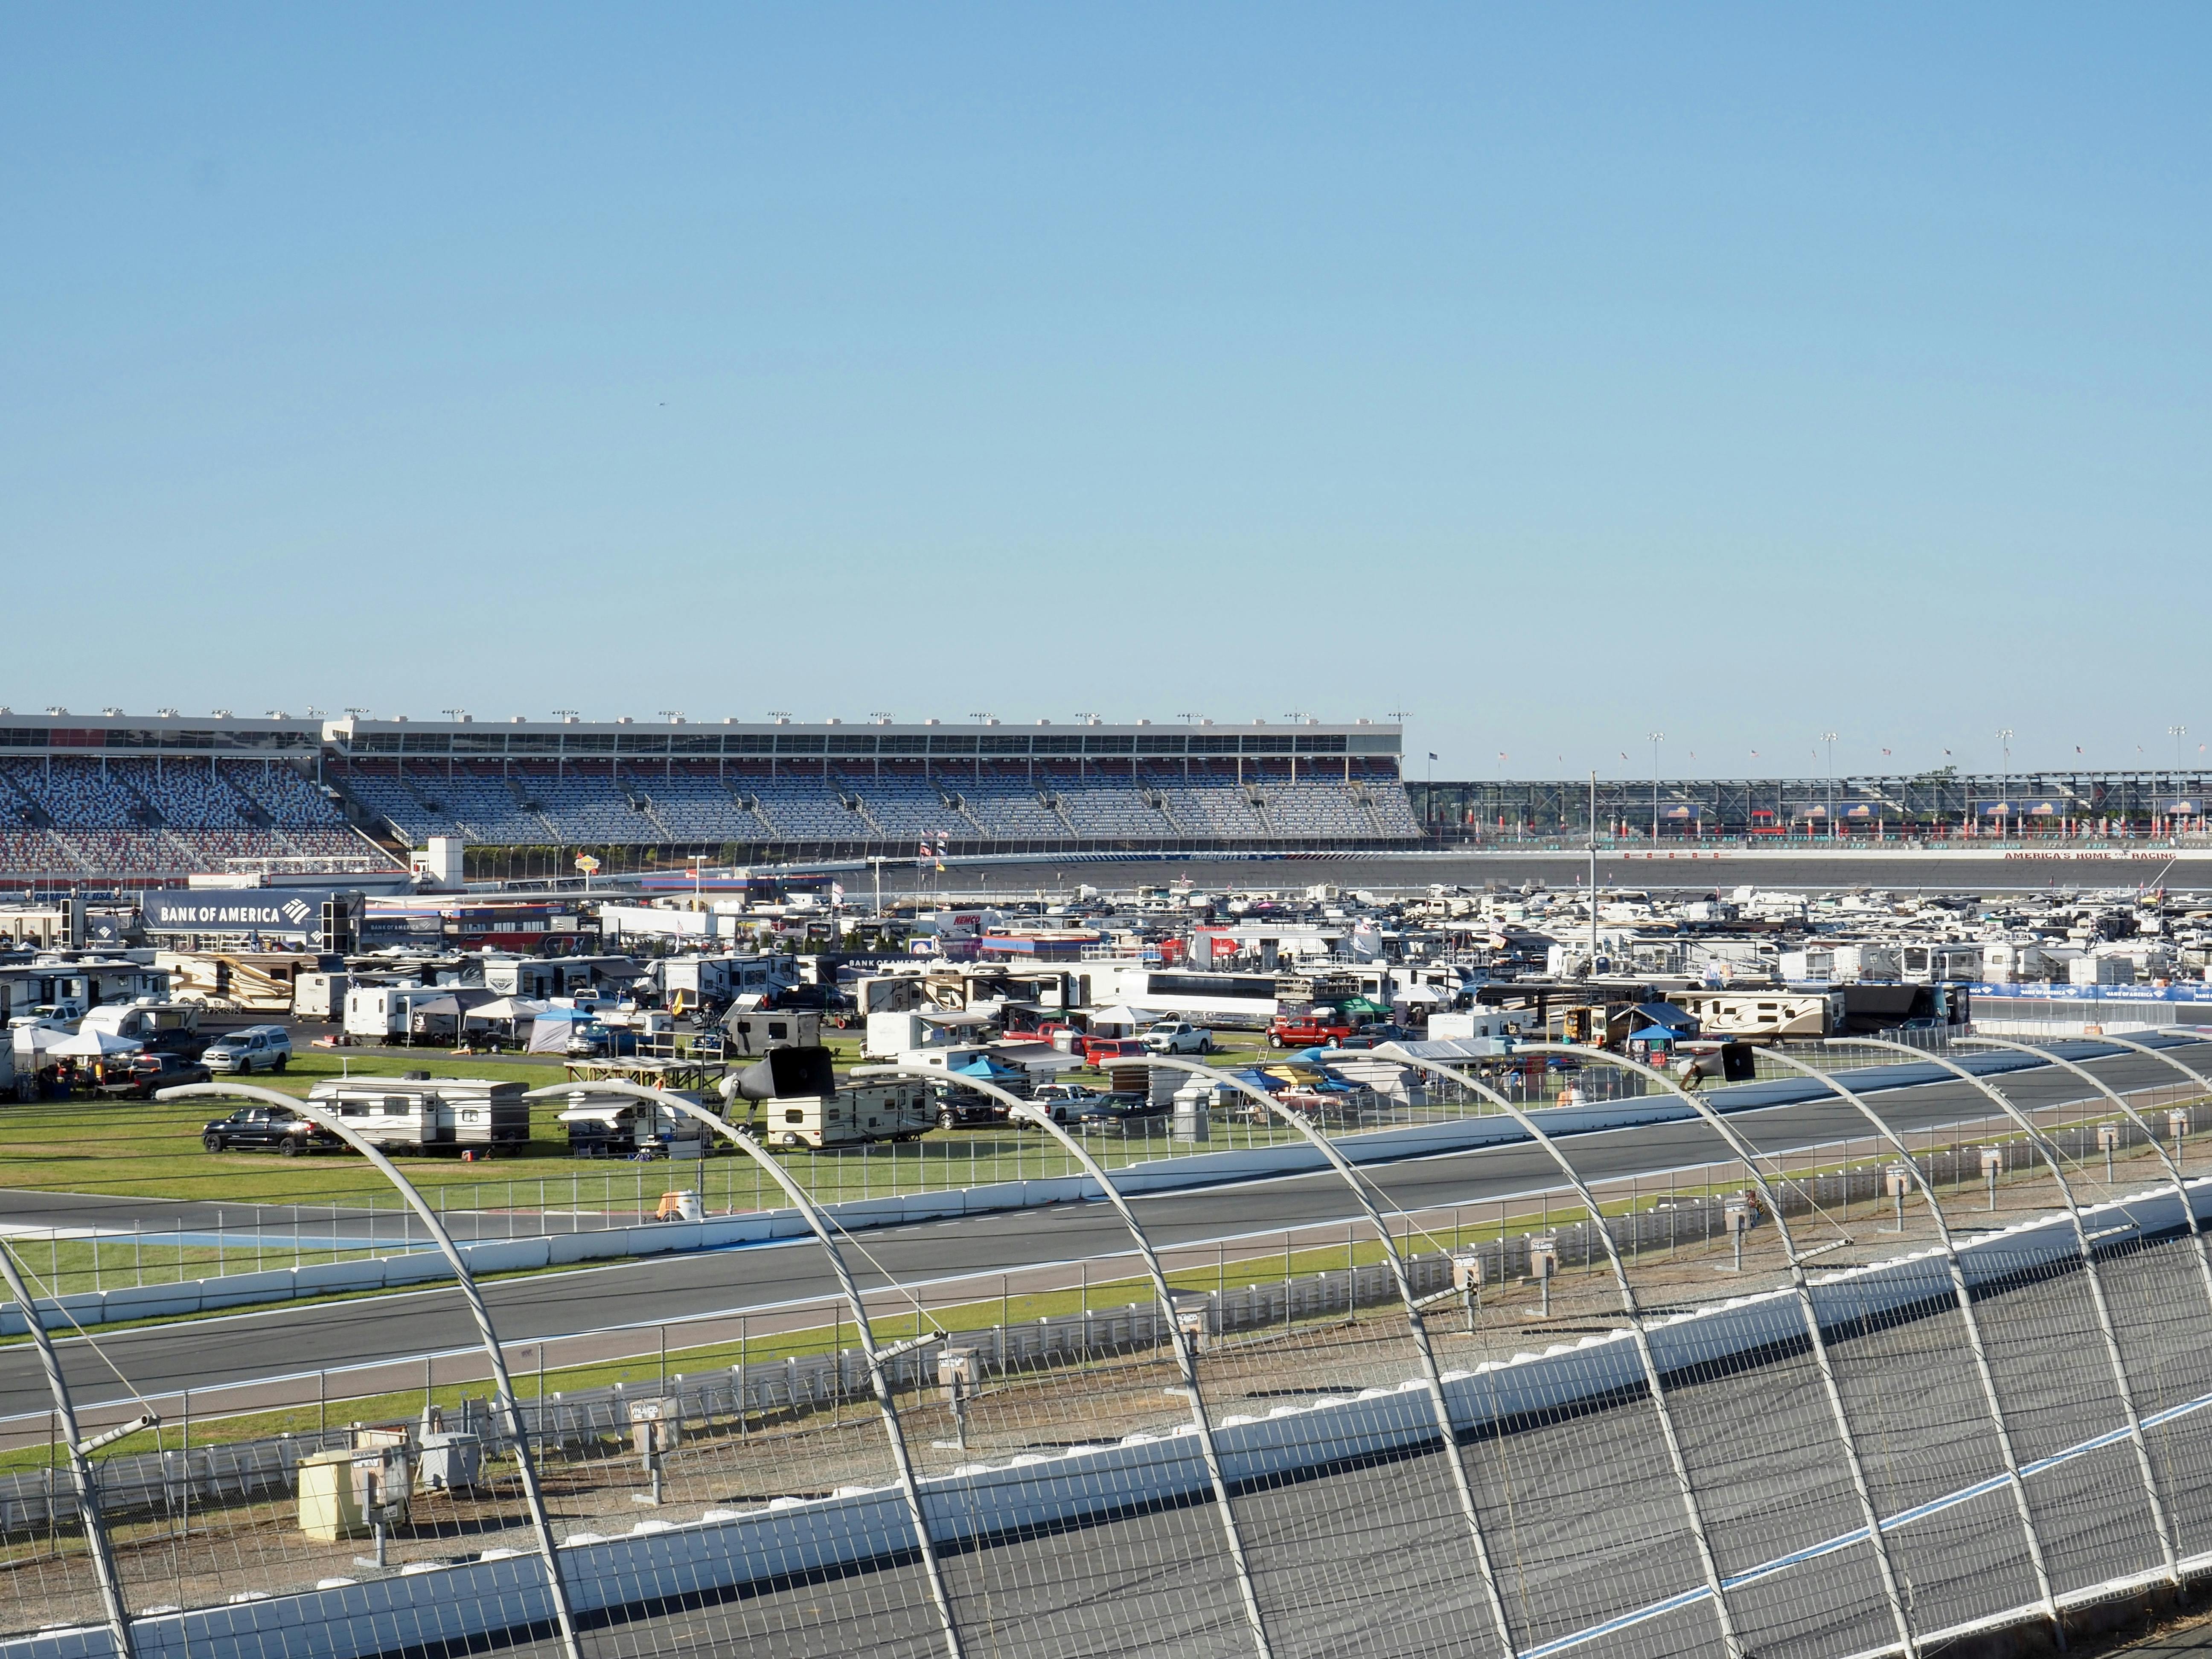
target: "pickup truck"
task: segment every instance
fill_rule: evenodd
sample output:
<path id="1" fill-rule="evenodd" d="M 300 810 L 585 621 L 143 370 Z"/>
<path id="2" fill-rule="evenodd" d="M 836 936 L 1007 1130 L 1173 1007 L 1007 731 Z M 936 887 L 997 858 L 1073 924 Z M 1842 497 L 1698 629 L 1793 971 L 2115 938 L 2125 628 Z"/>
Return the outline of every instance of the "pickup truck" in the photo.
<path id="1" fill-rule="evenodd" d="M 1267 1034 L 1270 1043 L 1285 1048 L 1333 1047 L 1350 1038 L 1356 1028 L 1331 1007 L 1316 1006 L 1303 1013 L 1279 1015 L 1269 1024 Z"/>
<path id="2" fill-rule="evenodd" d="M 1147 1052 L 1144 1041 L 1135 1038 L 1109 1038 L 1085 1036 L 1080 1044 L 1080 1055 L 1086 1066 L 1095 1067 L 1111 1063 L 1115 1060 L 1144 1056 Z"/>
<path id="3" fill-rule="evenodd" d="M 1205 1054 L 1212 1053 L 1214 1045 L 1210 1030 L 1183 1021 L 1162 1021 L 1148 1028 L 1141 1039 L 1146 1050 L 1157 1054 Z"/>

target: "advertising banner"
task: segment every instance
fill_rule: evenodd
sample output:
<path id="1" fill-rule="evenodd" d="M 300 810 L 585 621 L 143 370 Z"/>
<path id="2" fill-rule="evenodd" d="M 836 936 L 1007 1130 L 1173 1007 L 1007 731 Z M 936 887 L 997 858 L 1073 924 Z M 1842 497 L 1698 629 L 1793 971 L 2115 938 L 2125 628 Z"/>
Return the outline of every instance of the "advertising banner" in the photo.
<path id="1" fill-rule="evenodd" d="M 313 937 L 319 931 L 323 905 L 331 896 L 330 890 L 276 888 L 234 890 L 160 890 L 145 892 L 139 901 L 146 930 L 154 933 L 255 933 Z"/>

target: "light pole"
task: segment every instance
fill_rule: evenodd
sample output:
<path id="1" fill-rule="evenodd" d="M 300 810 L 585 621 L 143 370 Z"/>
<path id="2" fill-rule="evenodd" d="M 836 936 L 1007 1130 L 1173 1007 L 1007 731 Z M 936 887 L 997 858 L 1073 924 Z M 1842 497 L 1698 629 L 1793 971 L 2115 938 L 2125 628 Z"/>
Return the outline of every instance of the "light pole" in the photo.
<path id="1" fill-rule="evenodd" d="M 2174 738 L 2176 762 L 2172 775 L 2172 793 L 2177 803 L 2181 797 L 2179 777 L 2182 763 L 2182 740 L 2187 734 L 2186 725 L 2178 724 L 2169 725 L 2168 732 Z M 2166 815 L 2169 832 L 2172 831 L 2174 814 L 2171 810 Z"/>
<path id="2" fill-rule="evenodd" d="M 1590 775 L 1589 789 L 1589 915 L 1588 978 L 1595 979 L 1598 946 L 1598 914 L 1596 903 L 1597 848 L 1596 842 L 1597 780 L 1594 769 Z"/>
<path id="3" fill-rule="evenodd" d="M 2012 811 L 2009 798 L 2009 740 L 2014 733 L 2013 728 L 2002 728 L 1995 734 L 2001 743 L 2002 757 L 2001 776 L 2001 788 L 2003 798 L 2000 803 L 2000 830 L 2008 834 L 2011 829 Z"/>
<path id="4" fill-rule="evenodd" d="M 1653 749 L 1652 821 L 1651 836 L 1655 845 L 1659 836 L 1659 745 L 1666 739 L 1663 732 L 1655 731 L 1647 734 Z"/>
<path id="5" fill-rule="evenodd" d="M 1826 749 L 1827 787 L 1827 817 L 1831 842 L 1836 838 L 1836 819 L 1835 779 L 1832 754 L 1832 746 L 1838 734 L 1832 731 L 1823 732 L 1822 738 Z"/>

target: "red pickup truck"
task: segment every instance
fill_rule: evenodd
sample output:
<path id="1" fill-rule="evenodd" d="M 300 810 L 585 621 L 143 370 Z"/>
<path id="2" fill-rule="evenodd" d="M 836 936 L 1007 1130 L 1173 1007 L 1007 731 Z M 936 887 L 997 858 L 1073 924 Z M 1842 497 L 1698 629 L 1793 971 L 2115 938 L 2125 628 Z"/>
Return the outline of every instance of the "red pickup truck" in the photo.
<path id="1" fill-rule="evenodd" d="M 1349 1038 L 1356 1028 L 1334 1009 L 1322 1005 L 1300 1013 L 1279 1015 L 1270 1024 L 1267 1034 L 1270 1042 L 1278 1046 L 1291 1048 L 1331 1047 Z"/>
<path id="2" fill-rule="evenodd" d="M 1135 1038 L 1113 1038 L 1085 1036 L 1081 1041 L 1080 1052 L 1084 1063 L 1089 1066 L 1097 1067 L 1119 1059 L 1144 1056 L 1146 1051 L 1141 1040 Z"/>

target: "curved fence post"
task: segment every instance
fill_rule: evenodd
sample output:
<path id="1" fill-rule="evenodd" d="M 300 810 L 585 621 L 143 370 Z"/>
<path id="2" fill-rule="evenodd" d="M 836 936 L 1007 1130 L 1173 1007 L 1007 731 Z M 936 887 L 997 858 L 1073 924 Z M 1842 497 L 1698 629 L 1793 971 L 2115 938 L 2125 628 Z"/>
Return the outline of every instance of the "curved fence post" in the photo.
<path id="1" fill-rule="evenodd" d="M 239 1084 L 211 1083 L 176 1086 L 158 1091 L 155 1097 L 166 1102 L 195 1097 L 254 1099 L 293 1111 L 332 1133 L 361 1154 L 387 1181 L 424 1224 L 456 1276 L 457 1284 L 477 1325 L 517 1456 L 518 1468 L 531 1517 L 545 1562 L 548 1587 L 562 1643 L 568 1659 L 582 1659 L 575 1626 L 530 1443 L 497 1335 L 474 1279 L 436 1212 L 377 1147 L 364 1139 L 343 1119 L 319 1104 L 269 1089 Z"/>
<path id="2" fill-rule="evenodd" d="M 1462 1453 L 1458 1436 L 1424 1317 L 1400 1248 L 1375 1200 L 1373 1189 L 1332 1143 L 1268 1093 L 1222 1069 L 1174 1056 L 1129 1057 L 1146 1066 L 1181 1071 L 1220 1082 L 1247 1096 L 1273 1116 L 1291 1127 L 1320 1152 L 1358 1202 L 1381 1243 L 1407 1314 L 1435 1418 L 1500 1640 L 1509 1656 L 1516 1650 L 1504 1598 Z M 1347 1273 L 1356 1273 L 1356 1265 L 1347 1257 Z"/>
<path id="3" fill-rule="evenodd" d="M 1487 1100 L 1523 1130 L 1553 1163 L 1585 1206 L 1611 1267 L 1656 1414 L 1686 1518 L 1728 1652 L 1740 1656 L 1744 1653 L 1726 1599 L 1717 1560 L 1713 1553 L 1663 1381 L 1627 1268 L 1610 1230 L 1601 1224 L 1601 1212 L 1595 1194 L 1551 1136 L 1521 1108 L 1499 1091 L 1461 1072 L 1435 1061 L 1404 1056 L 1387 1056 L 1449 1080 Z"/>
<path id="4" fill-rule="evenodd" d="M 118 1659 L 133 1659 L 134 1650 L 128 1613 L 100 1504 L 97 1485 L 88 1455 L 82 1449 L 73 1404 L 54 1346 L 15 1261 L 12 1246 L 0 1240 L 0 1277 L 23 1314 L 55 1405 L 60 1431 L 66 1445 L 80 1511 L 109 1629 L 117 1646 Z"/>
<path id="5" fill-rule="evenodd" d="M 2148 1122 L 2112 1086 L 2075 1062 L 2033 1046 L 2002 1039 L 1975 1036 L 1958 1039 L 1964 1042 L 2033 1055 L 2056 1064 L 2094 1087 L 2146 1136 L 2147 1141 L 2165 1170 L 2181 1206 L 2183 1220 L 2197 1247 L 2195 1253 L 2209 1304 L 2212 1305 L 2212 1255 L 2180 1171 Z"/>
<path id="6" fill-rule="evenodd" d="M 1940 1241 L 1980 1387 L 2002 1458 L 2037 1586 L 2048 1620 L 2063 1634 L 2060 1614 L 2050 1577 L 2042 1538 L 2033 1519 L 2010 1429 L 1997 1392 L 1980 1322 L 1956 1243 L 1935 1187 L 1901 1137 L 1857 1094 L 1832 1073 L 1778 1048 L 1767 1048 L 1766 1055 L 1817 1079 L 1854 1108 L 1895 1152 L 1926 1202 Z"/>
<path id="7" fill-rule="evenodd" d="M 959 1085 L 997 1100 L 1021 1120 L 1046 1131 L 1077 1159 L 1121 1218 L 1146 1267 L 1169 1328 L 1179 1370 L 1191 1404 L 1193 1423 L 1222 1516 L 1225 1546 L 1237 1574 L 1248 1621 L 1257 1650 L 1264 1656 L 1272 1655 L 1271 1644 L 1252 1580 L 1232 1503 L 1203 1403 L 1194 1351 L 1175 1316 L 1173 1292 L 1152 1244 L 1116 1185 L 1084 1146 L 1036 1105 L 987 1080 L 962 1078 Z M 870 1063 L 854 1068 L 853 1076 L 902 1075 L 943 1082 L 948 1075 L 944 1069 L 895 1063 Z"/>
<path id="8" fill-rule="evenodd" d="M 1781 1203 L 1757 1167 L 1755 1150 L 1716 1110 L 1666 1076 L 1623 1056 L 1578 1045 L 1540 1043 L 1516 1045 L 1517 1051 L 1572 1054 L 1656 1081 L 1690 1108 L 1741 1161 L 1772 1216 L 1788 1261 L 1790 1279 L 1840 1446 L 1906 1659 L 1917 1659 L 1917 1647 L 1886 1536 L 1881 1526 L 1857 1443 L 1836 1377 L 1832 1357 L 1801 1258 Z"/>
<path id="9" fill-rule="evenodd" d="M 2212 1079 L 2184 1063 L 2169 1049 L 2118 1036 L 2102 1035 L 2094 1040 L 2098 1042 L 2114 1046 L 2155 1059 L 2185 1075 L 2209 1094 L 2212 1094 Z M 2191 1039 L 2192 1042 L 2202 1039 Z"/>
<path id="10" fill-rule="evenodd" d="M 596 1080 L 587 1085 L 567 1083 L 528 1091 L 526 1099 L 559 1098 L 582 1091 L 596 1094 L 618 1094 L 651 1102 L 703 1123 L 756 1160 L 801 1213 L 823 1249 L 854 1318 L 902 1491 L 910 1514 L 917 1548 L 940 1620 L 949 1659 L 963 1659 L 963 1646 L 887 1373 L 877 1348 L 866 1303 L 832 1237 L 829 1222 L 811 1200 L 763 1147 L 714 1114 L 677 1094 L 641 1085 L 611 1080 Z"/>
<path id="11" fill-rule="evenodd" d="M 2117 1336 L 2095 1253 L 2057 1149 L 2007 1096 L 1985 1079 L 1948 1058 L 1888 1039 L 1861 1036 L 1826 1041 L 1835 1046 L 1865 1045 L 1899 1053 L 1948 1071 L 1984 1095 L 2025 1134 L 2050 1171 L 2070 1218 L 2096 1317 L 2160 1548 L 2168 1582 L 2179 1584 L 2180 1571 L 2168 1510 L 2152 1463 L 2136 1402 Z"/>

